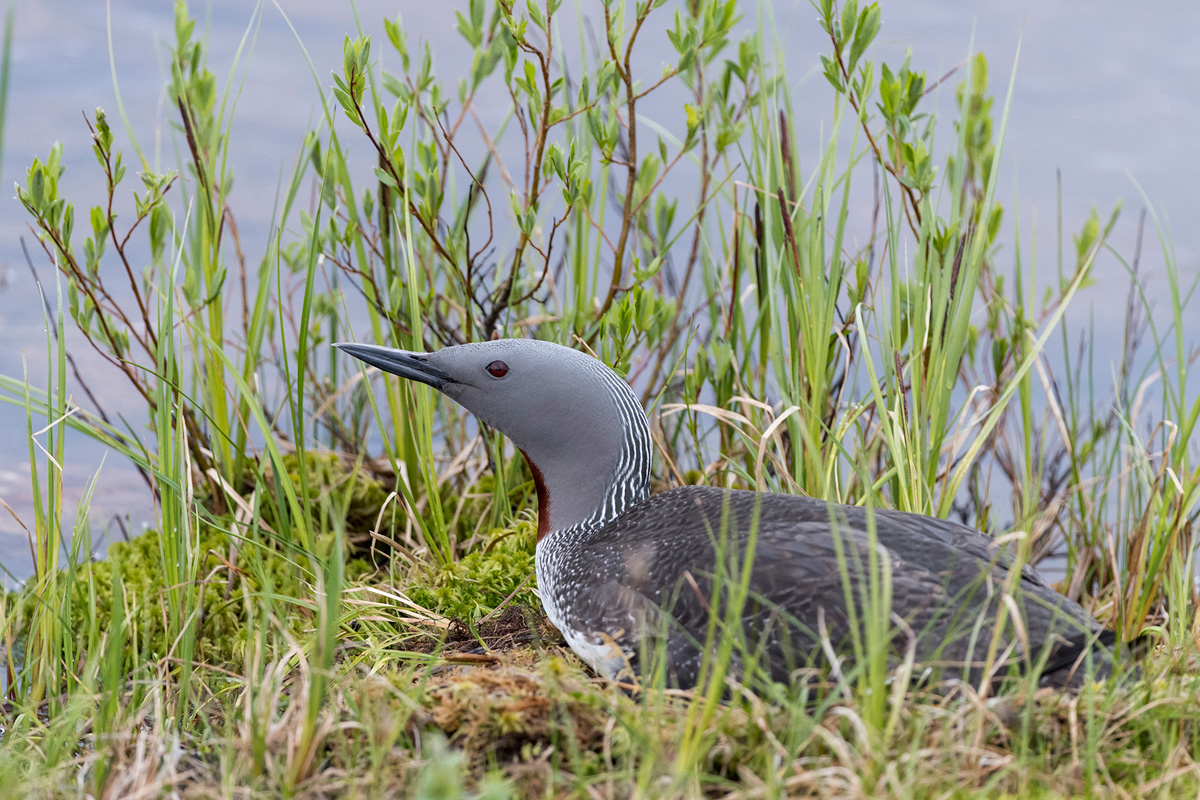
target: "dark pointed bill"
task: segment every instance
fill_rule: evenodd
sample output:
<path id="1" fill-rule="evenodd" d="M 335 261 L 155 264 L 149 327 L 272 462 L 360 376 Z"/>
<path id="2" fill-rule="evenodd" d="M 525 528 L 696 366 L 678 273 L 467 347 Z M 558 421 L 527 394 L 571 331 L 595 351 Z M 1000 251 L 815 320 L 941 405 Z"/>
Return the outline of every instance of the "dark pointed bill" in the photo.
<path id="1" fill-rule="evenodd" d="M 338 343 L 334 346 L 368 364 L 406 379 L 418 381 L 440 390 L 452 380 L 448 374 L 428 362 L 425 354 L 371 345 L 352 343 Z"/>

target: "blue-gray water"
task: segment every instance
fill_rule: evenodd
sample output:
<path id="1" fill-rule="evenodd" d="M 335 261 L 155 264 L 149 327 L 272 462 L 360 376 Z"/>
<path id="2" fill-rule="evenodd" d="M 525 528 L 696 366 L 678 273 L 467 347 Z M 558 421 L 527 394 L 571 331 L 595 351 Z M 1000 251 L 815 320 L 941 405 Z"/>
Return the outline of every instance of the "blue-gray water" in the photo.
<path id="1" fill-rule="evenodd" d="M 1200 3 L 1182 0 L 1145 4 L 1027 0 L 963 3 L 952 0 L 886 0 L 876 59 L 897 63 L 907 47 L 914 51 L 914 66 L 936 78 L 962 60 L 971 46 L 988 54 L 998 113 L 1018 45 L 1021 49 L 999 198 L 1019 220 L 1026 248 L 1036 225 L 1038 263 L 1051 270 L 1056 219 L 1056 170 L 1062 170 L 1064 228 L 1077 231 L 1093 204 L 1104 212 L 1120 200 L 1127 210 L 1112 242 L 1122 253 L 1131 254 L 1141 202 L 1135 179 L 1171 226 L 1174 248 L 1185 280 L 1200 271 L 1200 164 L 1196 144 L 1200 128 L 1200 48 Z M 35 154 L 43 157 L 55 140 L 66 146 L 63 193 L 89 205 L 98 201 L 102 186 L 81 114 L 105 106 L 123 143 L 110 69 L 105 4 L 91 0 L 22 0 L 17 9 L 13 74 L 0 184 L 11 188 Z M 268 6 L 241 64 L 250 64 L 235 116 L 232 155 L 237 184 L 231 201 L 251 261 L 265 242 L 278 181 L 289 169 L 305 127 L 317 118 L 315 82 L 300 46 L 276 6 Z M 171 2 L 112 0 L 113 49 L 122 99 L 143 149 L 169 168 L 174 159 L 163 99 L 165 45 L 173 38 Z M 10 190 L 0 206 L 0 374 L 21 375 L 23 354 L 35 385 L 44 382 L 45 334 L 40 305 L 17 240 L 24 235 L 44 281 L 54 279 Z M 814 66 L 825 47 L 809 0 L 773 4 L 776 34 L 788 55 L 789 73 L 797 78 L 795 124 L 808 154 L 814 153 L 829 122 L 829 93 Z M 357 16 L 382 50 L 382 16 L 401 12 L 410 35 L 433 42 L 437 69 L 443 77 L 462 75 L 464 50 L 453 31 L 455 3 L 402 3 L 359 2 Z M 330 70 L 340 66 L 343 36 L 357 29 L 352 8 L 339 2 L 281 0 L 323 83 L 328 87 Z M 100 534 L 114 515 L 126 515 L 133 530 L 152 515 L 147 489 L 128 466 L 111 456 L 104 465 L 92 506 L 93 529 Z M 32 516 L 24 417 L 20 409 L 0 405 L 0 496 L 30 525 Z M 191 9 L 209 28 L 210 66 L 223 79 L 251 19 L 251 3 L 227 0 Z M 70 346 L 93 389 L 102 395 L 109 411 L 140 419 L 140 404 L 126 382 L 74 335 Z M 1078 300 L 1076 314 L 1094 313 L 1099 326 L 1119 326 L 1128 284 L 1116 260 L 1106 256 L 1098 266 L 1101 281 Z M 68 495 L 77 499 L 101 462 L 100 449 L 80 437 L 72 437 L 67 450 Z M 20 576 L 31 566 L 23 530 L 0 511 L 0 562 Z M 1164 309 L 1163 261 L 1151 230 L 1141 268 L 1153 295 Z M 953 94 L 943 90 L 939 106 L 946 117 Z M 669 23 L 670 9 L 659 12 L 653 30 Z M 1192 343 L 1200 333 L 1200 319 L 1184 333 Z M 1011 247 L 1005 247 L 1000 264 L 1012 263 Z"/>

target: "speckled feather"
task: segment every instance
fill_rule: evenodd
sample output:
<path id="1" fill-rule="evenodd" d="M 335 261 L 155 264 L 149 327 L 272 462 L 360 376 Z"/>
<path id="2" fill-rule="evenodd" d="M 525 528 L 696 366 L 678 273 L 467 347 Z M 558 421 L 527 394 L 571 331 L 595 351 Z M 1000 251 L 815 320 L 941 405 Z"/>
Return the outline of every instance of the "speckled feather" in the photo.
<path id="1" fill-rule="evenodd" d="M 762 644 L 760 662 L 775 680 L 787 681 L 797 667 L 828 665 L 817 621 L 823 622 L 828 643 L 839 656 L 849 652 L 849 618 L 839 562 L 846 565 L 854 600 L 862 597 L 869 544 L 867 510 L 802 497 L 686 486 L 642 501 L 605 526 L 555 533 L 538 547 L 539 573 L 546 572 L 554 597 L 542 597 L 559 627 L 592 633 L 592 645 L 608 649 L 607 660 L 592 664 L 604 672 L 639 671 L 644 656 L 662 647 L 673 682 L 686 687 L 695 684 L 712 608 L 724 602 L 712 596 L 719 552 L 726 553 L 723 585 L 733 585 L 756 523 L 755 550 L 742 622 L 749 651 Z M 943 674 L 977 680 L 996 622 L 1000 595 L 1014 557 L 990 537 L 959 524 L 915 514 L 878 509 L 874 513 L 878 553 L 890 563 L 894 639 L 898 653 L 913 643 L 917 662 L 945 666 Z M 1048 586 L 1034 570 L 1024 566 L 1015 591 L 1028 641 L 1048 646 L 1042 680 L 1048 684 L 1077 683 L 1084 670 L 1074 668 L 1083 643 L 1100 633 L 1101 628 L 1083 609 Z M 1023 653 L 1017 632 L 1009 624 L 1001 637 L 1001 651 L 1016 639 L 1012 656 L 1018 669 L 1037 663 L 1043 652 Z M 1101 677 L 1111 671 L 1110 653 L 1100 647 L 1094 674 Z M 841 533 L 844 557 L 839 561 L 836 534 Z"/>

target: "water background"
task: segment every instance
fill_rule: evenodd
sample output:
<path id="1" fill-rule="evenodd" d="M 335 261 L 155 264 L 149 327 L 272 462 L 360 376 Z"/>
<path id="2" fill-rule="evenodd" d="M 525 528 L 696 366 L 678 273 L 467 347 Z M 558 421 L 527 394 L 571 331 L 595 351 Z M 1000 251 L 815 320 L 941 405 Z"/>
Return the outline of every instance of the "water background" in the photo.
<path id="1" fill-rule="evenodd" d="M 1200 3 L 1176 0 L 1147 4 L 1021 0 L 967 3 L 950 0 L 883 0 L 883 26 L 874 57 L 896 65 L 911 47 L 914 66 L 935 79 L 962 61 L 973 47 L 989 55 L 997 118 L 1019 44 L 1020 54 L 999 195 L 1008 210 L 1006 225 L 1019 218 L 1025 249 L 1036 229 L 1037 260 L 1048 275 L 1054 263 L 1058 171 L 1062 177 L 1064 229 L 1077 231 L 1094 205 L 1104 214 L 1120 201 L 1126 209 L 1112 243 L 1125 256 L 1132 255 L 1142 188 L 1169 228 L 1185 282 L 1200 272 L 1200 46 Z M 237 180 L 230 204 L 238 219 L 244 249 L 253 264 L 266 243 L 278 184 L 289 172 L 304 131 L 319 118 L 316 85 L 298 35 L 324 87 L 330 86 L 330 69 L 340 68 L 343 36 L 361 28 L 385 51 L 381 18 L 400 12 L 411 36 L 433 43 L 436 68 L 444 78 L 464 74 L 467 52 L 454 31 L 454 3 L 285 0 L 262 9 L 261 23 L 251 28 L 240 63 L 246 77 L 234 118 L 231 157 Z M 103 185 L 82 117 L 100 105 L 108 111 L 120 146 L 127 143 L 113 90 L 105 4 L 91 0 L 20 0 L 17 8 L 12 80 L 0 186 L 13 187 L 35 155 L 44 157 L 54 140 L 65 143 L 63 194 L 87 206 L 100 202 Z M 174 38 L 171 2 L 111 0 L 112 48 L 122 100 L 144 152 L 166 169 L 176 165 L 164 97 L 166 46 Z M 23 235 L 53 304 L 54 277 L 9 187 L 0 199 L 0 373 L 20 376 L 26 358 L 32 383 L 45 385 L 46 335 L 41 302 L 19 245 Z M 816 56 L 827 48 L 809 0 L 773 3 L 768 10 L 795 86 L 796 125 L 806 170 L 828 129 L 831 104 Z M 95 537 L 119 535 L 111 520 L 120 516 L 132 533 L 153 516 L 148 490 L 130 467 L 79 435 L 67 440 L 68 497 L 76 500 L 104 460 L 90 510 Z M 30 525 L 32 504 L 23 410 L 0 405 L 0 496 Z M 1116 258 L 1105 257 L 1097 264 L 1099 282 L 1076 301 L 1074 320 L 1094 318 L 1112 349 L 1099 363 L 1115 358 L 1128 281 Z M 224 0 L 191 7 L 208 33 L 210 67 L 223 82 L 253 18 L 249 2 Z M 124 414 L 134 427 L 143 421 L 140 401 L 126 382 L 76 334 L 67 340 L 86 378 L 112 414 Z M 0 509 L 0 562 L 19 577 L 32 570 L 25 533 L 17 522 Z M 1158 309 L 1167 312 L 1164 260 L 1149 229 L 1141 269 Z M 956 77 L 941 92 L 939 107 L 948 120 Z M 670 24 L 669 7 L 650 19 L 652 32 Z M 1011 236 L 1002 236 L 1001 266 L 1012 263 Z M 127 187 L 136 182 L 136 160 L 128 153 Z M 1194 344 L 1200 336 L 1199 318 L 1184 334 Z M 397 58 L 383 51 L 384 65 L 397 70 Z M 754 24 L 755 5 L 746 2 L 747 24 Z"/>

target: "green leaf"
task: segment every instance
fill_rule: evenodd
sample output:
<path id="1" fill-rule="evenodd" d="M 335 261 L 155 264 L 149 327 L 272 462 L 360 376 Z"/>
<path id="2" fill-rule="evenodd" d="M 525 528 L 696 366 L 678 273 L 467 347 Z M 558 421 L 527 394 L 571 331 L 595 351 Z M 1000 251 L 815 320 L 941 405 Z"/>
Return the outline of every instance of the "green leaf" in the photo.
<path id="1" fill-rule="evenodd" d="M 841 77 L 840 70 L 835 60 L 823 54 L 819 56 L 821 61 L 823 72 L 828 82 L 832 85 L 834 89 L 841 93 L 845 93 L 845 87 Z"/>
<path id="2" fill-rule="evenodd" d="M 546 18 L 536 0 L 527 0 L 527 9 L 529 17 L 535 26 L 544 31 L 546 30 L 547 26 Z"/>
<path id="3" fill-rule="evenodd" d="M 634 278 L 636 282 L 641 283 L 655 277 L 661 269 L 664 263 L 663 257 L 661 255 L 654 258 L 646 268 L 642 269 L 635 267 L 634 272 Z"/>
<path id="4" fill-rule="evenodd" d="M 471 21 L 461 12 L 456 12 L 457 24 L 456 29 L 469 44 L 474 48 L 478 48 L 482 43 L 483 38 L 481 30 L 473 25 Z"/>
<path id="5" fill-rule="evenodd" d="M 63 217 L 61 224 L 61 235 L 64 245 L 69 246 L 74 223 L 74 217 L 73 206 L 69 203 L 64 206 Z"/>
<path id="6" fill-rule="evenodd" d="M 45 187 L 45 180 L 43 169 L 39 163 L 35 160 L 34 164 L 30 171 L 29 185 L 33 208 L 37 211 L 41 211 L 44 207 Z"/>
<path id="7" fill-rule="evenodd" d="M 848 62 L 848 71 L 853 73 L 859 60 L 873 41 L 879 30 L 880 10 L 877 4 L 872 4 L 863 10 L 859 17 L 850 51 Z"/>
<path id="8" fill-rule="evenodd" d="M 854 32 L 858 14 L 857 7 L 857 0 L 848 0 L 843 7 L 841 25 L 841 42 L 849 41 Z"/>
<path id="9" fill-rule="evenodd" d="M 400 186 L 389 172 L 381 167 L 375 165 L 374 169 L 374 173 L 377 179 L 382 183 L 400 192 Z"/>

